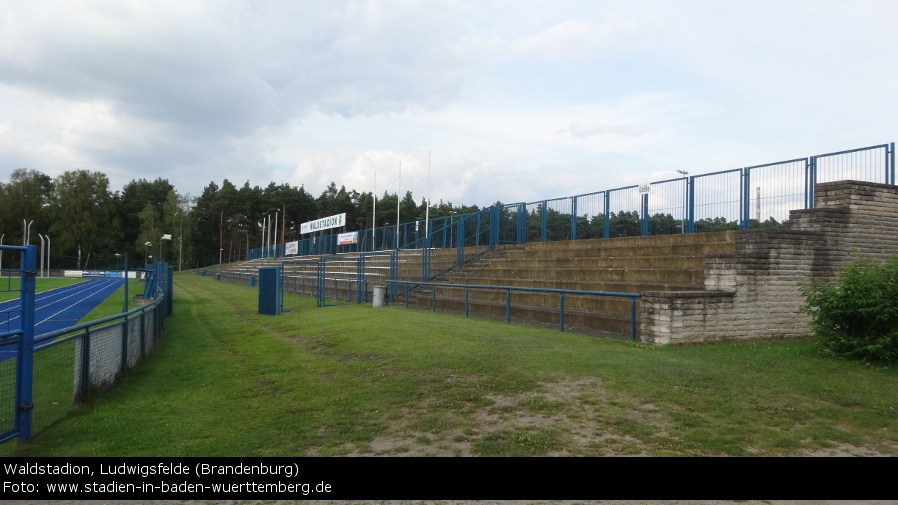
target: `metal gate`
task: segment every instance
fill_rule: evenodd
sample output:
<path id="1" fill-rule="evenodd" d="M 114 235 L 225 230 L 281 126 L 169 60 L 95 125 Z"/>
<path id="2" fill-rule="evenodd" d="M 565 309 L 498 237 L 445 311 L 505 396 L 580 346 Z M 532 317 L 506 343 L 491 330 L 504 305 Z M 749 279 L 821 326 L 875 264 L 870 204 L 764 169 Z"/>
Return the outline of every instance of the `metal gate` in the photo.
<path id="1" fill-rule="evenodd" d="M 373 290 L 375 285 L 387 286 L 387 281 L 396 279 L 397 260 L 395 252 L 371 252 L 362 253 L 357 256 L 324 256 L 317 260 L 289 261 L 281 263 L 282 310 L 287 311 L 315 307 L 322 307 L 367 302 L 373 300 Z"/>

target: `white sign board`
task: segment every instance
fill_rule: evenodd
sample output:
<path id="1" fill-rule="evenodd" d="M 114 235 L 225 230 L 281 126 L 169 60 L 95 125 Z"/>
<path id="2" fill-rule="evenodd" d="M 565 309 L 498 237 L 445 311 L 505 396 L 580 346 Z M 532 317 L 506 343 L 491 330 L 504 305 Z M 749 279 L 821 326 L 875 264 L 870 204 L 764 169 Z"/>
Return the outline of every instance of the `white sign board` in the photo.
<path id="1" fill-rule="evenodd" d="M 649 184 L 639 184 L 639 193 L 642 194 L 649 193 L 651 185 Z"/>
<path id="2" fill-rule="evenodd" d="M 301 234 L 312 233 L 328 229 L 336 228 L 345 226 L 346 220 L 346 213 L 336 215 L 327 217 L 301 224 Z"/>
<path id="3" fill-rule="evenodd" d="M 289 242 L 285 244 L 285 255 L 297 255 L 298 253 L 298 241 L 292 241 L 294 242 Z"/>
<path id="4" fill-rule="evenodd" d="M 358 231 L 354 232 L 344 233 L 338 235 L 338 245 L 353 245 L 358 243 Z"/>

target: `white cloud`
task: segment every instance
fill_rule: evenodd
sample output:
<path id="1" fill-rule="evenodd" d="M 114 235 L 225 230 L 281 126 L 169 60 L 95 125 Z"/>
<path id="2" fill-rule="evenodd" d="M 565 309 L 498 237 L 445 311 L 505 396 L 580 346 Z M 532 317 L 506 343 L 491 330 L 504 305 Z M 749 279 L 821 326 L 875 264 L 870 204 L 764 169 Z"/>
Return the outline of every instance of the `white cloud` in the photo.
<path id="1" fill-rule="evenodd" d="M 895 140 L 898 122 L 890 107 L 896 71 L 886 60 L 898 37 L 892 27 L 898 8 L 894 2 L 819 3 L 799 0 L 739 4 L 699 1 L 685 3 L 558 0 L 554 2 L 438 2 L 374 1 L 290 2 L 228 0 L 139 2 L 123 0 L 0 2 L 0 180 L 17 167 L 35 168 L 51 175 L 78 168 L 104 171 L 117 189 L 135 178 L 167 177 L 180 191 L 197 194 L 210 182 L 291 183 L 318 195 L 330 181 L 361 191 L 373 190 L 373 172 L 378 172 L 378 193 L 396 190 L 399 162 L 403 168 L 402 192 L 412 189 L 417 201 L 427 193 L 427 152 L 433 153 L 430 186 L 433 199 L 472 204 L 552 198 L 642 182 L 653 173 L 683 169 L 698 173 Z"/>

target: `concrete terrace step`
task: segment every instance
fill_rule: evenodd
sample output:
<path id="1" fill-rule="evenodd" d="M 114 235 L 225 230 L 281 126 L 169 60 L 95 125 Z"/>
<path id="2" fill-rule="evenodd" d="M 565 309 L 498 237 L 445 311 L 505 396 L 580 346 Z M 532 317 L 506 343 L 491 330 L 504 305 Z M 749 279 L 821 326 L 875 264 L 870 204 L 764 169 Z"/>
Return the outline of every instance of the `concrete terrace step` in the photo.
<path id="1" fill-rule="evenodd" d="M 704 266 L 704 255 L 682 256 L 621 256 L 577 257 L 539 258 L 516 255 L 503 260 L 492 260 L 488 264 L 466 265 L 460 271 L 470 268 L 501 268 L 524 269 L 573 267 L 578 268 L 642 268 L 693 269 L 702 270 Z"/>
<path id="2" fill-rule="evenodd" d="M 454 277 L 442 277 L 434 281 L 439 283 L 502 286 L 510 286 L 552 289 L 563 289 L 587 291 L 599 291 L 629 293 L 639 293 L 651 291 L 697 291 L 704 290 L 704 286 L 692 283 L 686 284 L 677 284 L 669 282 L 644 282 L 638 283 L 630 281 L 610 281 L 600 282 L 584 280 L 571 280 L 567 281 L 540 279 L 523 279 L 519 277 L 485 278 L 460 278 Z"/>
<path id="3" fill-rule="evenodd" d="M 421 286 L 409 291 L 409 298 L 429 300 L 434 298 L 446 300 L 464 300 L 466 296 L 469 301 L 499 303 L 504 304 L 509 299 L 514 306 L 529 306 L 551 308 L 558 308 L 561 304 L 561 297 L 559 293 L 496 289 L 470 288 L 435 286 Z M 566 309 L 576 309 L 594 312 L 605 312 L 621 314 L 629 314 L 631 297 L 591 295 L 581 295 L 566 293 L 564 297 L 564 305 Z M 401 287 L 397 294 L 404 297 L 406 292 Z"/>
<path id="4" fill-rule="evenodd" d="M 645 283 L 704 286 L 704 270 L 690 270 L 660 269 L 649 268 L 645 269 L 628 269 L 549 268 L 519 269 L 490 268 L 479 272 L 458 273 L 450 272 L 437 282 L 451 282 L 473 284 L 481 283 L 488 284 L 495 284 L 488 279 L 518 279 L 523 280 L 575 281 L 599 284 L 611 282 L 626 282 L 636 284 Z"/>

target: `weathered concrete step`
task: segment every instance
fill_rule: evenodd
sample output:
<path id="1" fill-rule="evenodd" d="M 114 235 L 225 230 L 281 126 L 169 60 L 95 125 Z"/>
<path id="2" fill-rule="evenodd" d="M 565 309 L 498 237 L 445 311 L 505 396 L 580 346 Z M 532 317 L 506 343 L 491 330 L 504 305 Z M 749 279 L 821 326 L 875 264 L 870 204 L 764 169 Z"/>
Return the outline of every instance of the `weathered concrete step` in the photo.
<path id="1" fill-rule="evenodd" d="M 549 279 L 523 279 L 519 277 L 509 277 L 505 278 L 497 277 L 471 277 L 465 278 L 446 277 L 433 281 L 442 283 L 505 286 L 532 287 L 537 288 L 582 290 L 589 291 L 602 291 L 636 293 L 641 293 L 647 291 L 689 291 L 704 290 L 704 285 L 695 283 L 677 284 L 666 282 L 650 282 L 610 281 L 600 282 L 585 280 L 568 281 Z"/>
<path id="2" fill-rule="evenodd" d="M 481 283 L 494 284 L 487 279 L 520 279 L 520 281 L 533 280 L 576 281 L 596 283 L 618 282 L 687 285 L 704 285 L 704 271 L 690 270 L 644 269 L 609 269 L 557 268 L 533 269 L 504 269 L 496 268 L 462 274 L 452 273 L 445 278 L 471 284 Z"/>
<path id="3" fill-rule="evenodd" d="M 567 241 L 528 242 L 524 244 L 511 246 L 500 246 L 501 249 L 507 247 L 511 250 L 522 249 L 528 251 L 553 250 L 575 251 L 579 249 L 602 249 L 609 250 L 617 248 L 654 248 L 668 246 L 680 246 L 687 245 L 693 247 L 703 245 L 711 247 L 732 247 L 735 242 L 735 231 L 662 235 L 647 237 L 626 237 L 586 239 Z"/>
<path id="4" fill-rule="evenodd" d="M 704 265 L 704 255 L 699 256 L 619 256 L 597 257 L 561 257 L 549 259 L 516 256 L 501 260 L 492 260 L 487 263 L 483 262 L 478 262 L 462 267 L 460 271 L 488 268 L 515 268 L 532 269 L 567 268 L 645 268 L 668 269 L 693 269 L 701 271 Z"/>
<path id="5" fill-rule="evenodd" d="M 441 286 L 423 286 L 410 291 L 410 300 L 413 295 L 419 299 L 431 300 L 435 298 L 464 300 L 466 296 L 470 302 L 487 302 L 504 304 L 508 300 L 515 305 L 559 308 L 562 303 L 562 295 L 558 293 L 497 289 L 449 287 Z M 629 314 L 631 306 L 631 298 L 619 296 L 584 295 L 565 293 L 563 297 L 563 302 L 565 309 Z M 404 296 L 404 290 L 400 290 L 399 294 Z"/>

